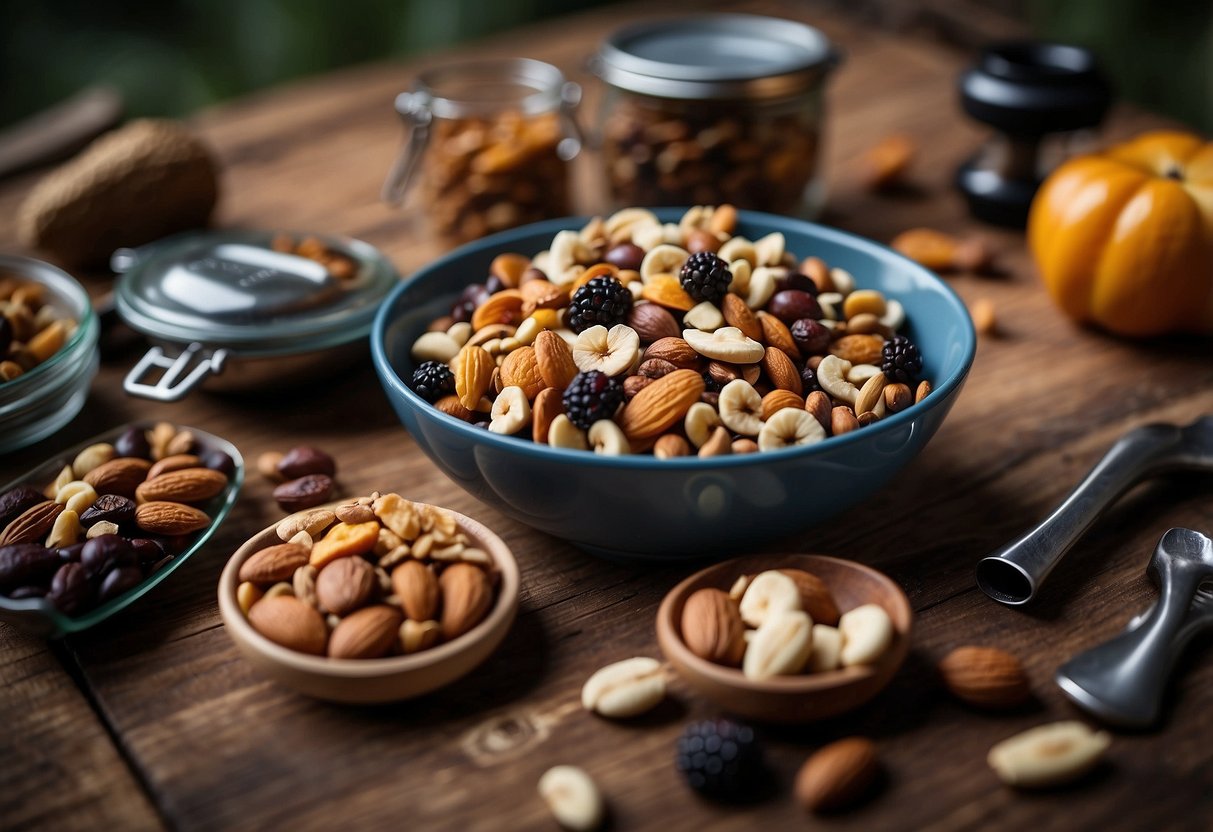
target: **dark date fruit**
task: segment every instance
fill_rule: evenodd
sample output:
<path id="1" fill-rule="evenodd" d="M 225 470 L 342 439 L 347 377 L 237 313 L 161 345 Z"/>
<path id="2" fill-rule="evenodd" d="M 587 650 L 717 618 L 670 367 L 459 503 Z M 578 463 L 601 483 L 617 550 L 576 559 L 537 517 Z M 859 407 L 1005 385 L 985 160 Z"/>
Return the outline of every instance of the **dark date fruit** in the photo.
<path id="1" fill-rule="evenodd" d="M 819 304 L 813 295 L 805 291 L 789 289 L 775 293 L 768 304 L 767 311 L 788 325 L 795 321 L 803 318 L 820 319 L 822 314 Z"/>
<path id="2" fill-rule="evenodd" d="M 103 575 L 112 569 L 120 566 L 133 565 L 136 561 L 134 550 L 126 539 L 116 534 L 105 534 L 87 541 L 81 553 L 80 563 L 89 577 L 93 577 Z"/>
<path id="3" fill-rule="evenodd" d="M 128 429 L 113 443 L 117 457 L 134 457 L 142 459 L 151 459 L 151 448 L 145 432 L 142 428 L 133 427 Z"/>
<path id="4" fill-rule="evenodd" d="M 331 477 L 321 474 L 311 474 L 279 485 L 273 491 L 273 497 L 283 510 L 291 513 L 319 505 L 328 501 L 332 491 L 333 483 Z"/>
<path id="5" fill-rule="evenodd" d="M 810 318 L 802 318 L 793 322 L 790 327 L 790 332 L 796 344 L 805 355 L 811 355 L 824 353 L 831 343 L 832 337 L 831 331 L 818 321 Z"/>
<path id="6" fill-rule="evenodd" d="M 85 545 L 86 541 L 82 541 L 68 546 L 61 547 L 56 550 L 59 558 L 62 562 L 69 562 L 74 561 L 78 562 L 81 558 L 82 551 Z"/>
<path id="7" fill-rule="evenodd" d="M 63 613 L 74 616 L 87 610 L 93 604 L 93 588 L 82 564 L 73 562 L 62 565 L 54 575 L 47 598 Z"/>
<path id="8" fill-rule="evenodd" d="M 128 541 L 138 562 L 144 565 L 152 563 L 164 557 L 166 552 L 159 541 L 148 538 L 135 538 Z"/>
<path id="9" fill-rule="evenodd" d="M 51 577 L 60 566 L 62 562 L 57 551 L 32 543 L 0 546 L 0 593 L 22 585 L 42 583 Z"/>
<path id="10" fill-rule="evenodd" d="M 20 486 L 0 496 L 0 528 L 6 526 L 13 520 L 29 508 L 46 500 L 46 497 L 30 486 Z"/>
<path id="11" fill-rule="evenodd" d="M 291 480 L 300 478 L 308 475 L 319 474 L 331 477 L 336 474 L 336 465 L 332 457 L 320 449 L 310 446 L 296 446 L 287 452 L 277 466 L 277 471 L 284 479 Z"/>
<path id="12" fill-rule="evenodd" d="M 604 261 L 622 270 L 639 270 L 645 254 L 644 250 L 632 243 L 621 243 L 609 249 L 604 256 Z"/>
<path id="13" fill-rule="evenodd" d="M 79 517 L 81 524 L 86 527 L 91 527 L 100 521 L 106 521 L 122 526 L 130 523 L 134 520 L 136 507 L 135 502 L 128 498 L 114 494 L 107 494 L 101 496 L 87 509 Z"/>
<path id="14" fill-rule="evenodd" d="M 231 456 L 224 452 L 216 449 L 210 449 L 202 453 L 200 460 L 203 467 L 222 473 L 230 479 L 233 475 L 235 471 L 235 465 Z"/>
<path id="15" fill-rule="evenodd" d="M 139 568 L 132 566 L 125 566 L 114 569 L 107 574 L 101 583 L 98 595 L 99 602 L 103 603 L 122 594 L 138 585 L 143 579 L 143 574 Z"/>
<path id="16" fill-rule="evenodd" d="M 804 274 L 797 272 L 790 272 L 783 277 L 776 280 L 776 292 L 787 290 L 795 290 L 807 292 L 815 298 L 819 293 L 819 288 L 813 280 Z"/>

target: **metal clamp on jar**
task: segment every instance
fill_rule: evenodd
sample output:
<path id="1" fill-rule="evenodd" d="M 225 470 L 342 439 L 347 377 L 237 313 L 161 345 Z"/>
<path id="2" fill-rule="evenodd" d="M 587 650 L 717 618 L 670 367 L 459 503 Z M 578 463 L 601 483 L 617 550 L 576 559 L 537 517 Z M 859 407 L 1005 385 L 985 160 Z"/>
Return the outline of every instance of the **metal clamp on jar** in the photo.
<path id="1" fill-rule="evenodd" d="M 532 59 L 508 59 L 451 65 L 420 74 L 412 91 L 399 94 L 395 106 L 407 129 L 406 144 L 383 185 L 383 199 L 392 204 L 400 204 L 411 190 L 417 215 L 429 221 L 431 235 L 454 244 L 526 223 L 569 215 L 569 164 L 583 144 L 573 113 L 581 97 L 581 87 L 566 80 L 558 68 Z"/>
<path id="2" fill-rule="evenodd" d="M 121 249 L 112 256 L 111 268 L 122 275 L 115 288 L 115 308 L 125 323 L 148 338 L 153 346 L 127 375 L 123 385 L 127 394 L 162 401 L 176 401 L 204 382 L 210 390 L 260 391 L 339 369 L 367 351 L 367 335 L 380 302 L 400 278 L 392 265 L 377 249 L 361 241 L 312 235 L 298 238 L 261 232 L 224 231 L 182 234 L 136 249 Z M 156 382 L 148 379 L 162 369 Z"/>
<path id="3" fill-rule="evenodd" d="M 608 38 L 590 67 L 606 84 L 601 123 L 601 145 L 614 207 L 733 203 L 740 207 L 813 217 L 824 204 L 824 186 L 818 163 L 825 79 L 839 62 L 839 54 L 820 31 L 796 22 L 761 16 L 728 14 L 688 17 L 626 27 Z"/>

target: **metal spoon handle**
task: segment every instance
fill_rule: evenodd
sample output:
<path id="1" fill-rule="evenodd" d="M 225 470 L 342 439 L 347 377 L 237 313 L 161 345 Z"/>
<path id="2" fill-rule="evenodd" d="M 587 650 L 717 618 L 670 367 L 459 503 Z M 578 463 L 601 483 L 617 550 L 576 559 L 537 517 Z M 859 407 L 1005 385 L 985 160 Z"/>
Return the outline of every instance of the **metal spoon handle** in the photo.
<path id="1" fill-rule="evenodd" d="M 993 599 L 1008 605 L 1021 605 L 1031 600 L 1057 563 L 1111 503 L 1141 479 L 1158 468 L 1164 455 L 1183 441 L 1182 430 L 1174 425 L 1155 424 L 1141 427 L 1127 433 L 1114 445 L 1052 514 L 1025 535 L 979 562 L 977 569 L 977 581 L 982 590 Z"/>

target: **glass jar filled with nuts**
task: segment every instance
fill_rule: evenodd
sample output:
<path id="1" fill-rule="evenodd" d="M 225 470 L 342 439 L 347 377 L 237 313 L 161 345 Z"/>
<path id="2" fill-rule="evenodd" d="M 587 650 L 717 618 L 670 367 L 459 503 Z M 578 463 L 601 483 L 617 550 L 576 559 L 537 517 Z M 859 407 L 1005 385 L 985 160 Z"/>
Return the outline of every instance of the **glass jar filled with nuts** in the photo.
<path id="1" fill-rule="evenodd" d="M 569 163 L 579 151 L 582 143 L 572 114 L 582 94 L 579 86 L 566 80 L 555 66 L 526 58 L 465 63 L 436 68 L 419 75 L 412 90 L 397 97 L 396 106 L 408 130 L 407 143 L 384 184 L 383 198 L 390 203 L 402 203 L 429 223 L 431 235 L 450 246 L 529 222 L 569 215 Z"/>
<path id="2" fill-rule="evenodd" d="M 825 198 L 818 162 L 825 79 L 839 58 L 827 39 L 816 29 L 791 21 L 751 15 L 701 15 L 630 26 L 615 33 L 605 42 L 591 66 L 606 85 L 600 127 L 603 162 L 614 207 L 711 204 L 725 203 L 783 214 L 816 215 Z"/>

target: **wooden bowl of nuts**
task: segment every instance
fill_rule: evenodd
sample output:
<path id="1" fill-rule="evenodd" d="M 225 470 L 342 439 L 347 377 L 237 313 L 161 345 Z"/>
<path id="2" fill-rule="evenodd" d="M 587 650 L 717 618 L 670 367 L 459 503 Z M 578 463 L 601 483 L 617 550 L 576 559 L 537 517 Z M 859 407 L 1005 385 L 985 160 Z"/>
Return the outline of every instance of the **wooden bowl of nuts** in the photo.
<path id="1" fill-rule="evenodd" d="M 904 660 L 909 649 L 912 613 L 907 597 L 893 581 L 876 570 L 851 561 L 817 555 L 781 554 L 736 558 L 701 570 L 674 587 L 664 598 L 657 615 L 658 642 L 667 659 L 692 688 L 734 714 L 766 722 L 799 723 L 831 717 L 861 706 L 885 687 Z"/>
<path id="2" fill-rule="evenodd" d="M 242 653 L 267 675 L 289 687 L 316 698 L 349 703 L 392 702 L 425 694 L 462 677 L 484 661 L 503 640 L 516 614 L 520 581 L 517 563 L 507 545 L 481 523 L 452 511 L 377 492 L 369 496 L 294 513 L 248 540 L 230 559 L 221 575 L 218 592 L 220 611 L 228 632 Z"/>

